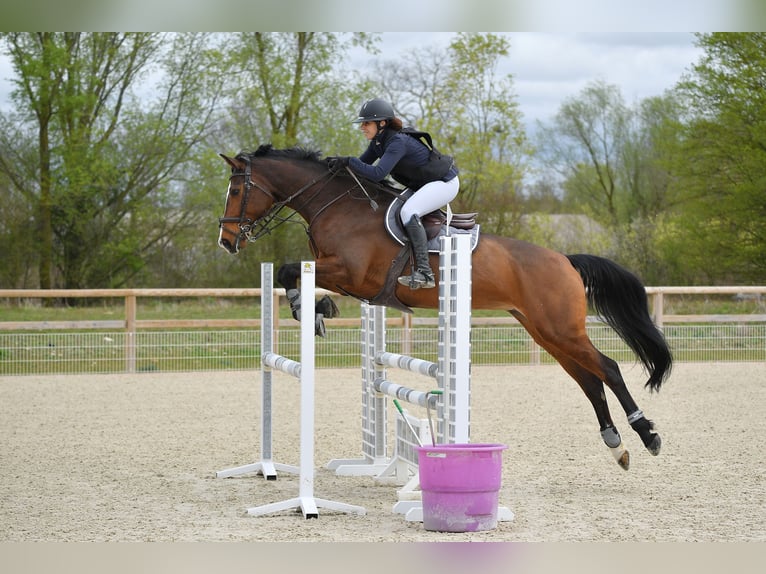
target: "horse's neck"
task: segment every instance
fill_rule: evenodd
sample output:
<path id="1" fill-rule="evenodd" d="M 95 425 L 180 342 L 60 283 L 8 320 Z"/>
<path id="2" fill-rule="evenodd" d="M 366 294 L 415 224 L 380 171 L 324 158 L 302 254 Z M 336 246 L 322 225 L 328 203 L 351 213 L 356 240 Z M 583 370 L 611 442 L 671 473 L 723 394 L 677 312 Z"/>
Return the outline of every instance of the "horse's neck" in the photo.
<path id="1" fill-rule="evenodd" d="M 296 211 L 311 225 L 316 218 L 324 217 L 331 213 L 342 213 L 344 218 L 349 218 L 358 216 L 368 218 L 378 211 L 385 212 L 385 207 L 391 202 L 391 197 L 373 188 L 362 183 L 362 190 L 354 179 L 343 177 L 337 177 L 327 181 L 321 181 L 307 189 L 290 202 L 289 206 Z"/>
<path id="2" fill-rule="evenodd" d="M 325 181 L 322 177 L 323 174 L 310 171 L 299 171 L 287 178 L 283 178 L 276 186 L 275 195 L 279 201 L 284 203 L 289 207 L 300 214 L 309 224 L 317 212 L 325 202 Z"/>

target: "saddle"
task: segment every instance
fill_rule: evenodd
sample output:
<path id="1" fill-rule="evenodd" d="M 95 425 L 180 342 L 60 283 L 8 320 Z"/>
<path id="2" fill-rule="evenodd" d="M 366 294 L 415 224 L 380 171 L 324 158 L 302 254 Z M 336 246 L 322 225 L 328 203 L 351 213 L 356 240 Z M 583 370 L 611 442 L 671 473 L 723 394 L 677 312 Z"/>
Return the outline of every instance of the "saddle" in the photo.
<path id="1" fill-rule="evenodd" d="M 366 300 L 346 291 L 346 294 L 371 304 L 384 306 L 411 313 L 412 309 L 400 301 L 395 292 L 398 284 L 397 278 L 402 275 L 406 265 L 411 259 L 411 252 L 406 234 L 400 220 L 400 210 L 405 201 L 414 193 L 408 189 L 401 193 L 398 193 L 386 212 L 385 223 L 386 229 L 390 236 L 402 246 L 399 252 L 391 264 L 381 289 L 373 298 Z M 448 228 L 447 224 L 448 216 L 444 210 L 437 210 L 422 217 L 428 240 L 428 248 L 430 253 L 438 253 L 440 249 L 439 237 L 443 235 L 471 234 L 471 249 L 474 250 L 478 244 L 480 227 L 475 220 L 477 213 L 452 214 Z"/>
<path id="2" fill-rule="evenodd" d="M 427 231 L 432 231 L 434 236 L 438 235 L 438 231 L 442 226 L 447 224 L 448 216 L 447 211 L 440 209 L 423 216 L 421 219 Z M 456 229 L 467 230 L 473 229 L 476 225 L 476 220 L 477 212 L 452 214 L 448 225 Z"/>
<path id="3" fill-rule="evenodd" d="M 478 243 L 480 226 L 476 222 L 477 213 L 453 213 L 447 226 L 448 214 L 442 208 L 421 217 L 429 242 L 428 247 L 430 252 L 439 252 L 439 236 L 450 234 L 469 233 L 472 237 L 471 246 L 473 251 Z M 408 239 L 400 218 L 400 211 L 403 204 L 412 194 L 412 190 L 408 189 L 398 194 L 387 209 L 385 220 L 386 230 L 393 239 L 402 246 L 407 245 Z"/>

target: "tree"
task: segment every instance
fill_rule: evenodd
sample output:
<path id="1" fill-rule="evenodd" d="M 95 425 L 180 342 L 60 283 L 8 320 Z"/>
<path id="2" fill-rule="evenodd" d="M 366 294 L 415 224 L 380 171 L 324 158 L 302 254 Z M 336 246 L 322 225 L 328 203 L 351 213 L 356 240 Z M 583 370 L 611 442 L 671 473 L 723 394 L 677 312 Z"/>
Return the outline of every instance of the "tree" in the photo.
<path id="1" fill-rule="evenodd" d="M 622 152 L 626 194 L 620 197 L 620 208 L 623 219 L 621 230 L 617 235 L 619 246 L 619 256 L 635 270 L 641 273 L 645 281 L 657 284 L 666 284 L 670 278 L 669 266 L 661 249 L 661 242 L 667 231 L 669 212 L 680 203 L 679 188 L 672 171 L 681 137 L 681 108 L 677 99 L 671 91 L 662 96 L 651 97 L 640 101 L 632 111 L 631 124 Z"/>
<path id="2" fill-rule="evenodd" d="M 122 105 L 124 91 L 141 65 L 140 59 L 132 69 L 115 72 L 115 58 L 135 59 L 143 44 L 137 42 L 126 50 L 119 50 L 112 42 L 116 37 L 95 36 L 93 45 L 81 41 L 81 34 L 39 33 L 35 34 L 13 33 L 6 35 L 9 51 L 19 75 L 14 100 L 37 125 L 37 155 L 33 181 L 30 171 L 18 169 L 22 164 L 19 160 L 24 151 L 13 147 L 12 140 L 6 139 L 0 167 L 13 182 L 13 188 L 35 204 L 34 208 L 39 245 L 39 280 L 41 288 L 50 288 L 53 282 L 54 250 L 53 214 L 57 197 L 65 195 L 56 191 L 56 181 L 64 162 L 63 158 L 55 155 L 55 149 L 66 150 L 69 143 L 67 137 L 76 139 L 87 137 L 93 122 L 92 111 L 103 106 L 114 90 L 119 91 L 115 99 L 117 108 Z M 83 153 L 83 148 L 72 141 L 71 153 Z M 107 132 L 114 129 L 114 123 L 107 121 L 104 128 Z M 88 51 L 88 56 L 82 57 L 81 50 Z M 81 113 L 77 113 L 77 107 L 82 107 Z"/>
<path id="3" fill-rule="evenodd" d="M 347 134 L 351 133 L 349 100 L 353 83 L 349 84 L 342 62 L 351 46 L 360 46 L 368 50 L 374 50 L 376 36 L 363 33 L 351 34 L 308 32 L 280 33 L 251 32 L 238 34 L 234 38 L 235 49 L 230 53 L 233 70 L 240 71 L 233 80 L 236 93 L 232 115 L 243 129 L 238 134 L 243 142 L 252 145 L 253 138 L 259 138 L 261 143 L 271 142 L 275 147 L 287 147 L 299 144 L 306 145 L 307 140 L 321 144 L 328 139 L 332 140 L 331 131 L 338 129 L 339 119 L 343 118 Z M 321 126 L 323 132 L 317 132 L 316 126 Z"/>
<path id="4" fill-rule="evenodd" d="M 444 54 L 433 48 L 420 49 L 409 55 L 404 62 L 388 63 L 377 67 L 380 94 L 390 99 L 399 115 L 407 121 L 431 133 L 440 149 L 455 156 L 460 172 L 461 190 L 453 205 L 454 210 L 477 210 L 481 212 L 484 229 L 498 233 L 510 233 L 518 227 L 522 199 L 520 193 L 521 181 L 525 172 L 529 150 L 513 88 L 512 76 L 498 77 L 497 70 L 501 59 L 509 56 L 510 44 L 505 38 L 492 34 L 473 34 L 463 33 L 456 36 Z"/>
<path id="5" fill-rule="evenodd" d="M 542 213 L 560 213 L 562 202 L 556 182 L 550 177 L 543 176 L 525 187 L 526 194 L 525 201 L 525 211 L 529 213 L 541 212 Z"/>
<path id="6" fill-rule="evenodd" d="M 601 81 L 590 82 L 578 95 L 565 99 L 551 125 L 541 125 L 539 149 L 544 150 L 543 159 L 561 177 L 564 194 L 563 206 L 566 211 L 590 216 L 610 231 L 617 242 L 609 255 L 627 263 L 648 281 L 660 281 L 663 274 L 656 247 L 657 235 L 661 230 L 662 217 L 677 199 L 672 181 L 668 157 L 679 138 L 680 107 L 671 93 L 644 100 L 631 107 L 626 104 L 618 88 Z"/>
<path id="7" fill-rule="evenodd" d="M 766 278 L 766 140 L 766 33 L 714 33 L 697 35 L 697 44 L 704 49 L 704 54 L 679 84 L 678 88 L 688 110 L 681 160 L 675 166 L 684 201 L 675 214 L 676 235 L 669 239 L 668 250 L 682 250 L 694 270 L 685 279 L 704 281 L 749 282 L 762 283 Z"/>
<path id="8" fill-rule="evenodd" d="M 541 148 L 546 150 L 546 160 L 564 180 L 565 205 L 574 211 L 589 214 L 610 227 L 617 227 L 619 223 L 618 203 L 620 170 L 620 161 L 629 123 L 629 114 L 618 87 L 596 80 L 588 85 L 578 95 L 566 99 L 555 116 L 553 124 L 540 128 Z"/>
<path id="9" fill-rule="evenodd" d="M 449 54 L 434 46 L 428 45 L 412 51 L 406 55 L 403 62 L 386 60 L 376 62 L 374 67 L 373 94 L 390 102 L 405 125 L 409 125 L 438 130 L 437 124 L 447 121 L 448 110 L 440 100 L 444 81 L 449 72 Z"/>
<path id="10" fill-rule="evenodd" d="M 225 153 L 254 150 L 260 145 L 269 143 L 277 147 L 299 146 L 323 151 L 327 155 L 349 155 L 359 152 L 359 135 L 350 121 L 368 92 L 366 82 L 345 69 L 346 54 L 354 45 L 366 50 L 374 50 L 376 36 L 367 34 L 253 32 L 224 35 L 224 41 L 228 47 L 227 60 L 230 71 L 225 88 L 226 94 L 225 116 L 221 118 L 215 133 L 209 140 L 209 148 Z M 306 231 L 298 218 L 293 218 L 269 235 L 261 238 L 240 257 L 225 257 L 219 249 L 210 252 L 200 246 L 199 252 L 208 254 L 197 266 L 208 270 L 212 280 L 232 286 L 258 285 L 261 261 L 287 262 L 312 257 L 306 242 Z M 220 215 L 228 168 L 217 158 L 218 177 L 214 175 L 206 203 Z"/>
<path id="11" fill-rule="evenodd" d="M 104 33 L 12 33 L 3 35 L 17 75 L 13 95 L 16 111 L 2 117 L 0 170 L 11 183 L 11 192 L 26 202 L 37 229 L 39 287 L 111 287 L 123 285 L 142 269 L 147 255 L 186 223 L 184 214 L 177 209 L 187 169 L 211 121 L 220 83 L 215 54 L 208 49 L 208 36 L 200 34 L 175 35 Z M 135 92 L 155 65 L 162 68 L 162 79 L 156 87 L 157 96 L 139 100 Z"/>
<path id="12" fill-rule="evenodd" d="M 12 192 L 11 185 L 4 173 L 0 172 L 0 195 L 3 199 L 0 203 L 0 254 L 0 286 L 14 288 L 32 284 L 36 274 L 34 268 L 28 263 L 35 260 L 36 237 L 30 231 L 34 219 L 29 205 L 16 194 Z"/>

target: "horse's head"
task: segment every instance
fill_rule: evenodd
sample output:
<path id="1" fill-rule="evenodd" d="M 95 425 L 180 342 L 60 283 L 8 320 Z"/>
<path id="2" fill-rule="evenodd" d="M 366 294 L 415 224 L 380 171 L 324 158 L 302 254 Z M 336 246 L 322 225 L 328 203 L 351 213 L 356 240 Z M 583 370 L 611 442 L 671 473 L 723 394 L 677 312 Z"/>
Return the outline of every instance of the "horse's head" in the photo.
<path id="1" fill-rule="evenodd" d="M 346 213 L 361 202 L 355 201 L 354 190 L 369 200 L 371 206 L 375 203 L 369 195 L 367 188 L 378 190 L 377 184 L 368 181 L 363 188 L 357 177 L 338 177 L 328 169 L 327 162 L 320 160 L 320 152 L 297 147 L 286 149 L 275 149 L 269 144 L 260 146 L 254 153 L 241 152 L 233 158 L 220 154 L 231 168 L 224 215 L 219 219 L 219 245 L 234 255 L 246 244 L 270 233 L 280 225 L 289 222 L 303 224 L 307 232 L 319 216 L 339 207 Z M 288 208 L 288 215 L 282 215 L 284 208 Z"/>
<path id="2" fill-rule="evenodd" d="M 258 182 L 252 170 L 251 161 L 249 156 L 241 154 L 234 158 L 219 154 L 231 167 L 231 173 L 227 193 L 224 214 L 219 220 L 219 236 L 218 245 L 234 255 L 254 237 L 255 225 L 271 209 L 275 202 L 275 197 L 264 185 Z"/>

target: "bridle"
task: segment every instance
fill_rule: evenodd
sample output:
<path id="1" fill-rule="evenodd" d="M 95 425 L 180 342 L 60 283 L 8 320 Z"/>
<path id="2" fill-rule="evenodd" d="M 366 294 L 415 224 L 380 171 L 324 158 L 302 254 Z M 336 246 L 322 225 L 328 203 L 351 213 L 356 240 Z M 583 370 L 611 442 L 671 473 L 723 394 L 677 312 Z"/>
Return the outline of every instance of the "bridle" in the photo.
<path id="1" fill-rule="evenodd" d="M 237 171 L 232 168 L 232 173 L 229 179 L 230 184 L 229 188 L 231 191 L 231 181 L 236 177 L 244 177 L 244 188 L 243 195 L 240 205 L 240 212 L 238 216 L 222 217 L 219 218 L 219 229 L 226 223 L 237 223 L 239 230 L 236 241 L 238 248 L 239 241 L 243 238 L 249 242 L 255 241 L 255 235 L 259 236 L 263 233 L 257 234 L 254 228 L 256 221 L 247 217 L 247 206 L 250 196 L 250 192 L 254 188 L 263 193 L 270 198 L 276 203 L 276 199 L 271 192 L 252 180 L 252 169 L 251 162 L 249 157 L 244 157 L 245 167 L 244 171 Z"/>
<path id="2" fill-rule="evenodd" d="M 280 201 L 267 189 L 252 180 L 252 171 L 251 158 L 245 155 L 240 157 L 245 163 L 244 171 L 237 171 L 233 169 L 229 181 L 236 177 L 244 177 L 244 188 L 243 195 L 240 205 L 240 212 L 239 216 L 223 217 L 219 218 L 219 229 L 226 223 L 236 223 L 239 228 L 235 246 L 239 247 L 239 242 L 243 239 L 249 242 L 253 242 L 269 233 L 277 227 L 294 219 L 298 213 L 297 208 L 287 217 L 278 216 L 282 209 L 317 183 L 324 179 L 331 180 L 335 175 L 328 172 L 315 178 L 290 195 L 285 199 Z M 250 194 L 253 189 L 260 191 L 272 200 L 273 204 L 265 214 L 254 220 L 247 216 L 247 205 L 250 198 Z M 319 210 L 318 214 L 322 212 L 333 203 L 342 197 L 342 195 L 335 198 Z M 304 207 L 321 191 L 321 187 L 317 192 L 305 202 Z M 304 225 L 308 234 L 309 229 Z M 297 219 L 295 222 L 303 223 Z"/>

